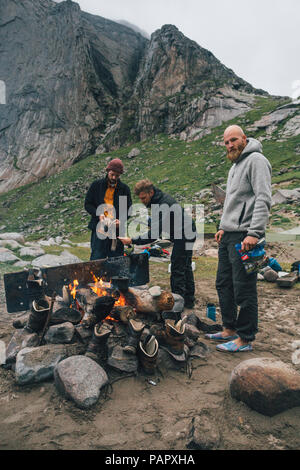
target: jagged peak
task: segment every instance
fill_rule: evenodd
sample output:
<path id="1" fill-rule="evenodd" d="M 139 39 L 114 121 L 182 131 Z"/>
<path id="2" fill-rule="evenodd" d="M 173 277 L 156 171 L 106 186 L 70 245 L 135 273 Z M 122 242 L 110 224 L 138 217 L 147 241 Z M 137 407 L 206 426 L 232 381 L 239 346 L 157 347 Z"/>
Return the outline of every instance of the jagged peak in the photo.
<path id="1" fill-rule="evenodd" d="M 176 26 L 171 24 L 165 24 L 160 28 L 155 31 L 151 36 L 151 40 L 154 40 L 161 36 L 170 36 L 174 35 L 178 36 L 179 33 L 182 37 L 183 36 L 182 34 Z"/>

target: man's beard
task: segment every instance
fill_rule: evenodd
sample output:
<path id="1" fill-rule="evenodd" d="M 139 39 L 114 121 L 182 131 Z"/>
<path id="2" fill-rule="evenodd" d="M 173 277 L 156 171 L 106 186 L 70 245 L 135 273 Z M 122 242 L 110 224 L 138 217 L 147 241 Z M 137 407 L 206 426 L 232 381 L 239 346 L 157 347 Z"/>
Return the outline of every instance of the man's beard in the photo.
<path id="1" fill-rule="evenodd" d="M 235 162 L 239 157 L 243 151 L 245 147 L 245 145 L 241 144 L 239 144 L 238 148 L 229 152 L 227 152 L 227 157 L 231 162 Z"/>
<path id="2" fill-rule="evenodd" d="M 117 183 L 117 180 L 112 180 L 108 178 L 108 182 L 110 187 L 116 187 Z"/>

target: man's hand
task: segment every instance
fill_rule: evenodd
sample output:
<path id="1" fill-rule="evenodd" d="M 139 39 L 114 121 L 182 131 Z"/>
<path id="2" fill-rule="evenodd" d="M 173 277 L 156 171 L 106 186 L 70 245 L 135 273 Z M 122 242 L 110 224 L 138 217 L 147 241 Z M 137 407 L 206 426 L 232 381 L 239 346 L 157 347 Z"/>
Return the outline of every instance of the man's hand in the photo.
<path id="1" fill-rule="evenodd" d="M 253 249 L 257 244 L 259 240 L 258 238 L 250 236 L 248 236 L 243 240 L 242 245 L 242 251 L 249 251 Z"/>
<path id="2" fill-rule="evenodd" d="M 132 239 L 128 237 L 129 238 L 123 237 L 125 238 L 119 237 L 118 237 L 121 242 L 125 245 L 131 245 L 132 243 Z"/>
<path id="3" fill-rule="evenodd" d="M 215 235 L 215 242 L 216 240 L 219 245 L 224 234 L 224 231 L 223 230 L 219 230 Z"/>

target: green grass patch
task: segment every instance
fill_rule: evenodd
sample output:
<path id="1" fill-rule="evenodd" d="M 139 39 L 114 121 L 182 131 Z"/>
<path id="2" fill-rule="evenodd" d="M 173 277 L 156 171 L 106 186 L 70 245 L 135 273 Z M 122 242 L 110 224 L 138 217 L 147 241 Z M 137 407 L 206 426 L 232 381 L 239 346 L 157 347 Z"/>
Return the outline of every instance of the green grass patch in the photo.
<path id="1" fill-rule="evenodd" d="M 211 134 L 205 136 L 197 141 L 187 142 L 161 135 L 133 144 L 105 154 L 91 156 L 75 164 L 70 168 L 38 182 L 29 184 L 0 195 L 0 222 L 12 231 L 23 231 L 29 241 L 61 235 L 70 239 L 75 243 L 90 241 L 90 232 L 87 228 L 90 217 L 84 210 L 84 201 L 87 190 L 93 181 L 105 175 L 105 169 L 108 158 L 121 158 L 125 166 L 125 172 L 122 179 L 133 190 L 135 183 L 139 180 L 147 177 L 164 191 L 174 196 L 181 204 L 199 202 L 196 193 L 205 188 L 209 188 L 213 182 L 219 184 L 219 180 L 225 182 L 230 166 L 225 154 L 225 148 L 216 144 L 222 141 L 223 132 L 227 126 L 234 123 L 246 128 L 265 114 L 272 111 L 287 101 L 268 97 L 257 97 L 253 110 L 212 130 Z M 281 143 L 275 138 L 263 141 L 264 153 L 271 163 L 275 173 L 283 167 L 293 165 L 300 158 L 294 153 L 299 137 L 289 139 Z M 281 175 L 273 176 L 273 184 L 293 180 L 293 187 L 300 186 L 300 171 L 296 170 Z M 133 147 L 139 148 L 141 154 L 131 160 L 126 157 Z M 217 220 L 216 223 L 205 224 L 205 232 L 215 232 Z M 250 136 L 257 137 L 265 133 L 261 131 Z M 137 198 L 133 195 L 133 201 L 138 202 Z"/>

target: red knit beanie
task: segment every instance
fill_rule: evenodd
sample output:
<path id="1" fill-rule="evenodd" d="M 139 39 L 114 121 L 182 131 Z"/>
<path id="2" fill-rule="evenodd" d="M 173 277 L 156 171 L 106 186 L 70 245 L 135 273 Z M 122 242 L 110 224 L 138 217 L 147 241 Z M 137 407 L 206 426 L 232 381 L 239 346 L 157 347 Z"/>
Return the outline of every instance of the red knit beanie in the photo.
<path id="1" fill-rule="evenodd" d="M 112 171 L 122 174 L 124 173 L 124 166 L 121 160 L 117 158 L 110 161 L 107 166 L 106 169 L 107 172 Z"/>

